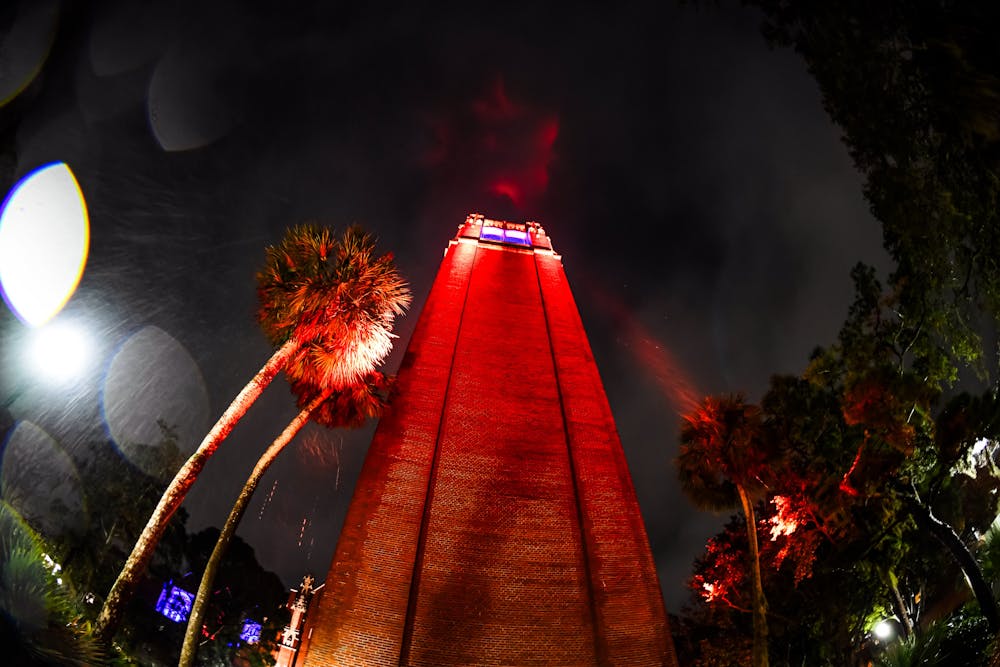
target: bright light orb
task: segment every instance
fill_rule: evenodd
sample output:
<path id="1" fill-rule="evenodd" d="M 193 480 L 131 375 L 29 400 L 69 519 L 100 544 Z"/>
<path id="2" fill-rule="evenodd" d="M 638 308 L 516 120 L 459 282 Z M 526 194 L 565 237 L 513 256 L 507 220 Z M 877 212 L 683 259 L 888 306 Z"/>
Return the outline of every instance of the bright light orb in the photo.
<path id="1" fill-rule="evenodd" d="M 75 177 L 66 163 L 56 162 L 39 168 L 25 176 L 13 187 L 0 209 L 0 290 L 9 308 L 23 322 L 31 326 L 40 326 L 56 315 L 72 296 L 81 278 L 89 250 L 89 220 L 85 200 Z"/>
<path id="2" fill-rule="evenodd" d="M 891 639 L 895 634 L 895 629 L 892 623 L 888 620 L 881 620 L 874 626 L 873 631 L 874 634 L 877 639 L 884 642 Z"/>
<path id="3" fill-rule="evenodd" d="M 51 381 L 60 382 L 77 378 L 86 367 L 90 356 L 90 345 L 86 334 L 77 326 L 63 321 L 49 324 L 36 330 L 33 334 L 29 347 L 29 357 L 32 363 L 32 369 L 45 376 Z"/>

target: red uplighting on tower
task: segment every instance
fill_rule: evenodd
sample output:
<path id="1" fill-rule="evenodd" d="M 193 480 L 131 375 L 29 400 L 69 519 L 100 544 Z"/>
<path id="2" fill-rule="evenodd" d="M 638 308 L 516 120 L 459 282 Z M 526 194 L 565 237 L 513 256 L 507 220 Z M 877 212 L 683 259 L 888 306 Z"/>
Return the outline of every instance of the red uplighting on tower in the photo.
<path id="1" fill-rule="evenodd" d="M 434 665 L 504 664 L 672 666 L 677 665 L 650 547 L 608 401 L 561 262 L 544 228 L 536 222 L 510 222 L 472 213 L 449 245 L 398 372 L 398 395 L 389 414 L 381 420 L 363 466 L 326 581 L 322 599 L 302 630 L 310 642 L 298 665 Z"/>

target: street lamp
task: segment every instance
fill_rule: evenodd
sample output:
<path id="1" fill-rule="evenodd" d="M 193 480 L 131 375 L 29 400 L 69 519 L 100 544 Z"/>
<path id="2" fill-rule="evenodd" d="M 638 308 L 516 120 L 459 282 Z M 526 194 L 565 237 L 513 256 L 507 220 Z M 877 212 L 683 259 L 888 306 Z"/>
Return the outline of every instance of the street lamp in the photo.
<path id="1" fill-rule="evenodd" d="M 896 636 L 896 630 L 895 625 L 891 619 L 883 619 L 874 626 L 872 631 L 875 637 L 882 643 L 886 643 Z"/>

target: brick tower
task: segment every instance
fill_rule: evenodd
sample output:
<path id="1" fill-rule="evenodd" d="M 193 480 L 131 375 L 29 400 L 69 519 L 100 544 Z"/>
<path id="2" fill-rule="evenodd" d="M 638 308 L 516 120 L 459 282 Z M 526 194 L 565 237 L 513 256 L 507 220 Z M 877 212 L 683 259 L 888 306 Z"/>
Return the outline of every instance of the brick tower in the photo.
<path id="1" fill-rule="evenodd" d="M 470 214 L 449 246 L 398 373 L 399 392 L 390 414 L 381 420 L 366 458 L 327 577 L 323 598 L 303 629 L 309 652 L 299 656 L 296 665 L 422 665 L 438 667 L 448 665 L 676 665 L 655 567 L 616 428 L 560 259 L 540 225 L 501 222 Z"/>

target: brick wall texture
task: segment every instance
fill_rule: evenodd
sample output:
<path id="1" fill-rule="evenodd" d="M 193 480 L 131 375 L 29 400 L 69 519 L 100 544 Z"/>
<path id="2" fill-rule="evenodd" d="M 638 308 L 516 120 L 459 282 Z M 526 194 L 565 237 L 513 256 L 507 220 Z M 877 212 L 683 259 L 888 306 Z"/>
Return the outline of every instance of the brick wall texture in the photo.
<path id="1" fill-rule="evenodd" d="M 558 255 L 460 237 L 450 244 L 399 371 L 399 393 L 390 413 L 381 421 L 367 455 L 318 606 L 307 621 L 308 647 L 297 663 L 312 666 L 583 665 L 676 665 L 654 563 L 623 453 L 603 387 Z"/>

